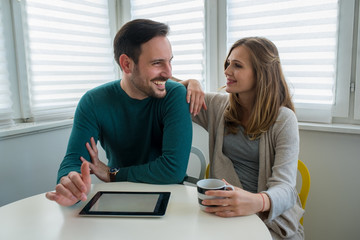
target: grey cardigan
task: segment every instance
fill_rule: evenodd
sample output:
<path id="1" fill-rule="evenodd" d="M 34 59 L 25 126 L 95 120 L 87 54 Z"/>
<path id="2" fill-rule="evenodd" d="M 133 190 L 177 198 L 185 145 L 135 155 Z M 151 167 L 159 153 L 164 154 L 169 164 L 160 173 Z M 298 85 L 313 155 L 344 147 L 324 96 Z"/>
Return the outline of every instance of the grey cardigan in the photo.
<path id="1" fill-rule="evenodd" d="M 287 108 L 281 107 L 275 124 L 266 132 L 261 135 L 259 146 L 259 167 L 258 192 L 264 192 L 269 196 L 271 203 L 270 211 L 266 213 L 259 213 L 259 217 L 263 220 L 268 227 L 272 235 L 273 239 L 304 239 L 304 235 L 303 228 L 299 221 L 304 212 L 301 206 L 297 191 L 295 187 L 296 183 L 298 155 L 299 151 L 299 136 L 297 120 L 294 112 Z M 240 180 L 236 173 L 231 160 L 222 153 L 225 126 L 224 125 L 224 112 L 228 103 L 228 94 L 210 93 L 205 93 L 205 100 L 208 110 L 203 110 L 195 117 L 193 117 L 193 121 L 201 126 L 208 131 L 209 139 L 210 177 L 221 179 L 225 179 L 230 183 L 238 187 L 242 187 Z"/>

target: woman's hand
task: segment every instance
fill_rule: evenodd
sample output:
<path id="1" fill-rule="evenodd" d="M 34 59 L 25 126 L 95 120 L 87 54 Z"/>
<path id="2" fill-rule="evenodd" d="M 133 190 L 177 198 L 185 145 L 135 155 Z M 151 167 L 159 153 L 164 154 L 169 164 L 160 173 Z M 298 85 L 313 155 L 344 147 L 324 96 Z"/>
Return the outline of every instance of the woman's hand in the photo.
<path id="1" fill-rule="evenodd" d="M 201 108 L 207 109 L 204 98 L 205 94 L 202 89 L 201 85 L 199 81 L 192 79 L 191 79 L 185 81 L 188 81 L 187 88 L 187 94 L 186 99 L 189 104 L 190 102 L 190 113 L 194 116 L 196 116 L 201 110 Z"/>
<path id="2" fill-rule="evenodd" d="M 270 209 L 270 201 L 267 195 L 263 193 L 259 193 L 255 194 L 244 190 L 240 188 L 235 187 L 235 191 L 221 191 L 217 190 L 207 191 L 205 194 L 209 196 L 222 197 L 217 199 L 211 199 L 203 200 L 202 203 L 204 205 L 219 205 L 216 207 L 207 207 L 205 210 L 206 212 L 213 213 L 219 216 L 224 217 L 229 217 L 249 215 L 257 213 L 261 211 L 265 211 Z"/>
<path id="3" fill-rule="evenodd" d="M 99 179 L 105 182 L 109 182 L 110 181 L 109 170 L 110 168 L 100 160 L 99 161 L 98 154 L 98 150 L 95 141 L 93 137 L 92 136 L 90 140 L 91 144 L 91 147 L 89 143 L 86 143 L 86 147 L 89 153 L 91 159 L 91 163 L 89 163 L 90 171 L 91 169 L 91 174 L 95 174 Z M 82 162 L 87 161 L 84 157 L 81 156 L 80 159 Z"/>
<path id="4" fill-rule="evenodd" d="M 180 83 L 184 85 L 187 89 L 186 101 L 190 104 L 190 113 L 194 116 L 195 116 L 200 112 L 201 108 L 207 109 L 204 98 L 205 94 L 203 90 L 199 81 L 194 79 L 190 79 L 183 81 L 174 77 L 171 78 L 171 79 Z"/>

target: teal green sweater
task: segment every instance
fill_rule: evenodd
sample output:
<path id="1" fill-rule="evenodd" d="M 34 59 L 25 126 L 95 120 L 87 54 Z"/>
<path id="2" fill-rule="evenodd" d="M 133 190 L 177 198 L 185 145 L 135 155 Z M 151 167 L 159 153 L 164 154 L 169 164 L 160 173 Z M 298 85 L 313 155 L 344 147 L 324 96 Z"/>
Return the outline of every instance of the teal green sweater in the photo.
<path id="1" fill-rule="evenodd" d="M 72 171 L 80 172 L 81 161 L 80 155 L 91 162 L 89 154 L 85 146 L 86 142 L 90 142 L 90 138 L 94 136 L 96 143 L 98 139 L 106 153 L 109 167 L 121 167 L 115 180 L 122 181 L 143 182 L 157 184 L 169 184 L 182 182 L 186 173 L 192 140 L 192 123 L 189 111 L 189 106 L 186 101 L 186 89 L 181 84 L 168 80 L 166 84 L 167 95 L 160 99 L 151 97 L 141 100 L 132 99 L 123 91 L 118 80 L 98 87 L 87 92 L 80 100 L 75 113 L 74 122 L 68 145 L 66 154 L 59 168 L 57 181 Z"/>

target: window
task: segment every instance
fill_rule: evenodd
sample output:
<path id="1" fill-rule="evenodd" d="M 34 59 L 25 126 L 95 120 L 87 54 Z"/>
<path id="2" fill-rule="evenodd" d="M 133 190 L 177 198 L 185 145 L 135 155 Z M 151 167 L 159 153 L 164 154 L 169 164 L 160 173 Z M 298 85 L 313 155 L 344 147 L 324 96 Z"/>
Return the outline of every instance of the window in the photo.
<path id="1" fill-rule="evenodd" d="M 224 84 L 223 64 L 229 47 L 237 39 L 247 36 L 265 36 L 274 42 L 278 47 L 286 78 L 292 91 L 299 121 L 360 124 L 360 34 L 358 30 L 360 25 L 360 1 L 321 0 L 317 1 L 303 0 L 247 0 L 182 0 L 56 0 L 52 1 L 32 0 L 1 0 L 0 5 L 0 128 L 7 127 L 14 122 L 58 120 L 71 118 L 80 97 L 90 88 L 115 79 L 118 68 L 113 60 L 112 41 L 115 31 L 115 26 L 135 18 L 147 18 L 167 23 L 170 27 L 169 38 L 172 44 L 174 57 L 172 64 L 174 76 L 182 79 L 195 78 L 201 81 L 205 91 L 215 91 Z"/>
<path id="2" fill-rule="evenodd" d="M 131 19 L 142 18 L 146 18 L 165 23 L 170 26 L 169 40 L 172 45 L 172 49 L 174 57 L 172 63 L 174 77 L 185 80 L 185 79 L 194 78 L 202 82 L 202 85 L 205 86 L 204 82 L 205 76 L 204 70 L 205 50 L 205 17 L 204 0 L 186 0 L 180 1 L 158 0 L 131 0 Z"/>
<path id="3" fill-rule="evenodd" d="M 13 112 L 12 108 L 12 104 L 10 86 L 8 67 L 6 54 L 5 50 L 4 23 L 4 14 L 2 14 L 4 11 L 4 7 L 2 6 L 3 2 L 0 0 L 0 127 L 6 127 L 13 124 L 12 117 Z"/>
<path id="4" fill-rule="evenodd" d="M 322 1 L 284 0 L 269 1 L 261 0 L 228 0 L 224 1 L 206 0 L 203 7 L 205 14 L 198 15 L 205 24 L 203 30 L 206 37 L 204 41 L 205 46 L 203 77 L 204 75 L 203 85 L 208 90 L 215 91 L 220 86 L 224 84 L 223 67 L 223 61 L 230 46 L 238 39 L 249 36 L 261 36 L 266 37 L 274 42 L 279 50 L 284 73 L 292 93 L 299 121 L 305 121 L 325 123 L 334 122 L 335 117 L 349 118 L 350 94 L 352 47 L 355 1 L 321 0 Z M 172 14 L 174 8 L 182 12 L 178 6 L 179 1 L 166 1 L 156 0 L 152 1 L 130 0 L 132 18 L 142 17 L 151 18 L 168 23 L 172 29 L 176 23 L 167 20 L 167 10 Z M 179 32 L 176 39 L 185 39 L 185 32 Z M 174 61 L 173 65 L 175 77 L 177 75 L 178 63 Z M 184 76 L 184 78 L 196 78 L 192 72 L 189 77 Z M 185 1 L 191 5 L 198 1 Z M 177 42 L 170 39 L 173 45 Z"/>
<path id="5" fill-rule="evenodd" d="M 297 112 L 299 120 L 310 121 L 330 122 L 332 106 L 335 101 L 334 94 L 334 90 L 336 75 L 336 65 L 338 26 L 338 5 L 337 0 L 315 1 L 295 1 L 281 0 L 273 2 L 265 1 L 227 0 L 227 45 L 228 49 L 238 39 L 251 36 L 260 36 L 265 37 L 274 42 L 278 49 L 285 76 L 291 91 Z"/>
<path id="6" fill-rule="evenodd" d="M 14 31 L 16 47 L 16 51 L 9 53 L 17 56 L 17 66 L 9 66 L 8 62 L 0 60 L 1 84 L 6 88 L 6 69 L 13 68 L 17 69 L 19 79 L 11 82 L 14 86 L 19 82 L 19 94 L 13 92 L 11 97 L 21 104 L 20 111 L 14 114 L 26 121 L 60 120 L 72 117 L 78 101 L 86 91 L 103 83 L 115 80 L 115 68 L 112 50 L 112 37 L 110 33 L 110 22 L 108 0 L 91 0 L 75 1 L 63 0 L 53 1 L 28 0 L 24 1 L 9 1 L 9 5 L 12 4 L 14 21 Z M 2 21 L 1 26 L 13 23 L 10 21 Z M 1 98 L 7 97 L 1 90 Z M 10 101 L 7 101 L 7 109 L 10 105 Z"/>

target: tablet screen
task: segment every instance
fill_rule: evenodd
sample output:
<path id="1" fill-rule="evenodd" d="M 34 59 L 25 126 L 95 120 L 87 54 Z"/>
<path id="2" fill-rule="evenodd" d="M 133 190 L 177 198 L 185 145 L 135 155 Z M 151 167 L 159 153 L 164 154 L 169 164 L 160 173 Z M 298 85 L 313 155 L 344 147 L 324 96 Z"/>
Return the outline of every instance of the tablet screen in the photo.
<path id="1" fill-rule="evenodd" d="M 79 214 L 83 216 L 132 216 L 136 217 L 147 216 L 149 217 L 154 216 L 163 216 L 165 213 L 170 195 L 170 192 L 115 192 L 101 191 L 96 193 L 94 197 L 89 201 Z"/>

